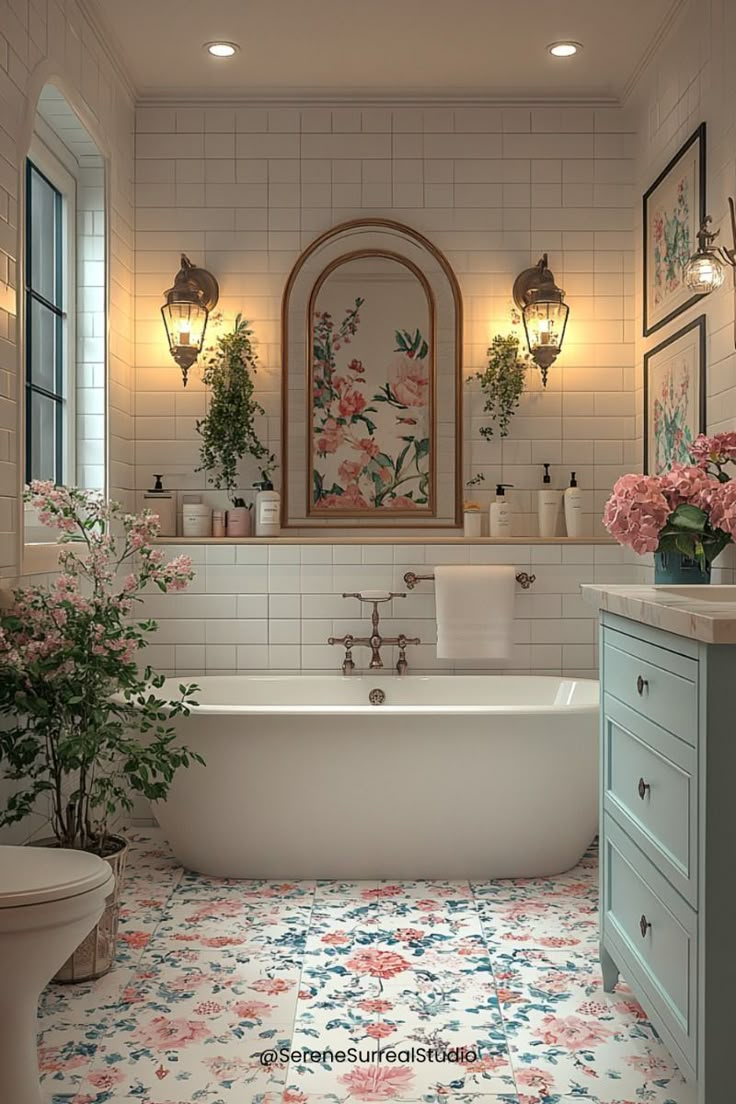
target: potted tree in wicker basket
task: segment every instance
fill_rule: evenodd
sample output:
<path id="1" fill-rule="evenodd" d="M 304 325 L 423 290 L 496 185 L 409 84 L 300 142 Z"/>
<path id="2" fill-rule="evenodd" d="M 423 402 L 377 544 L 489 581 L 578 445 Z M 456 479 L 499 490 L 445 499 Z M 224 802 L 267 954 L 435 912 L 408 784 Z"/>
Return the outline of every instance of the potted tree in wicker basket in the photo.
<path id="1" fill-rule="evenodd" d="M 0 827 L 23 820 L 33 811 L 48 811 L 53 838 L 39 841 L 43 845 L 86 850 L 106 859 L 116 873 L 116 887 L 98 924 L 57 975 L 57 981 L 89 980 L 108 971 L 114 960 L 119 898 L 128 842 L 114 831 L 119 815 L 131 809 L 134 793 L 155 801 L 165 798 L 176 770 L 200 758 L 175 741 L 172 719 L 189 713 L 195 686 L 181 684 L 173 701 L 158 695 L 165 677 L 137 664 L 138 654 L 157 625 L 152 620 L 137 621 L 131 616 L 145 589 L 153 585 L 164 591 L 185 589 L 193 575 L 191 561 L 182 555 L 168 562 L 152 542 L 158 530 L 158 519 L 152 514 L 126 515 L 117 504 L 106 502 L 100 494 L 34 481 L 25 497 L 36 509 L 41 522 L 59 531 L 61 572 L 48 584 L 16 589 L 11 607 L 0 613 L 0 715 L 6 720 L 0 729 L 0 769 L 12 786 L 12 794 L 0 812 Z"/>

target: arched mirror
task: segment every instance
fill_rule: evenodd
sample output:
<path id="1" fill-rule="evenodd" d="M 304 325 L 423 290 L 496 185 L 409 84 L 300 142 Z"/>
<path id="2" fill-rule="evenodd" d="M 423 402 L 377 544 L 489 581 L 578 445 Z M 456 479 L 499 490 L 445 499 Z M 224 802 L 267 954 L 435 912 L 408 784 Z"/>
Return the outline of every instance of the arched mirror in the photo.
<path id="1" fill-rule="evenodd" d="M 423 236 L 399 224 L 370 220 L 335 228 L 308 248 L 293 270 L 284 295 L 284 379 L 283 384 L 284 526 L 308 529 L 317 526 L 381 529 L 454 526 L 460 524 L 461 388 L 461 302 L 457 282 L 446 259 Z"/>

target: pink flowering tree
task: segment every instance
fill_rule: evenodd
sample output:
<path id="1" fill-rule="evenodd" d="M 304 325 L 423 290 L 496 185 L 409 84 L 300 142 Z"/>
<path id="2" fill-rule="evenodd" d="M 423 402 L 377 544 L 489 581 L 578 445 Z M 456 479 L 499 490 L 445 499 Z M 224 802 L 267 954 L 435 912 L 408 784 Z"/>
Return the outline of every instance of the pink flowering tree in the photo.
<path id="1" fill-rule="evenodd" d="M 727 545 L 736 539 L 736 484 L 725 470 L 728 464 L 736 464 L 736 433 L 728 432 L 709 437 L 701 435 L 688 447 L 693 464 L 674 464 L 671 470 L 658 475 L 627 474 L 618 480 L 604 510 L 603 523 L 618 542 L 630 547 L 639 554 L 650 552 L 677 552 L 700 563 L 702 568 L 711 563 Z"/>
<path id="2" fill-rule="evenodd" d="M 49 482 L 34 481 L 26 495 L 42 523 L 59 532 L 61 571 L 50 584 L 16 589 L 11 609 L 0 612 L 0 714 L 10 722 L 0 730 L 0 770 L 17 786 L 0 815 L 0 827 L 24 819 L 44 796 L 50 799 L 52 831 L 61 846 L 106 853 L 110 824 L 120 811 L 131 809 L 133 793 L 154 800 L 165 798 L 176 770 L 202 758 L 175 742 L 173 719 L 189 713 L 197 686 L 180 684 L 176 700 L 163 699 L 158 693 L 166 679 L 136 662 L 156 624 L 150 620 L 135 620 L 134 610 L 151 584 L 165 592 L 183 590 L 194 576 L 190 559 L 182 555 L 170 561 L 151 543 L 158 531 L 158 519 L 148 511 L 133 517 L 97 493 L 55 486 Z"/>

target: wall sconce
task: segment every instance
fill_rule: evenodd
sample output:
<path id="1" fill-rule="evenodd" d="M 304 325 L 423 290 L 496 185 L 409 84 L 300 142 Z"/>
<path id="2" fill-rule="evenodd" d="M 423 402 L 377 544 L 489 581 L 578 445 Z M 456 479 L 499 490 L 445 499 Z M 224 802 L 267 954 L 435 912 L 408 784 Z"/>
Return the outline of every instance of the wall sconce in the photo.
<path id="1" fill-rule="evenodd" d="M 725 279 L 724 262 L 735 270 L 734 277 L 736 283 L 736 214 L 733 197 L 728 199 L 734 247 L 730 249 L 712 245 L 721 231 L 711 231 L 712 218 L 708 215 L 703 222 L 698 233 L 698 249 L 690 258 L 684 267 L 684 280 L 688 287 L 699 294 L 708 294 L 722 285 Z"/>
<path id="2" fill-rule="evenodd" d="M 209 314 L 217 303 L 219 296 L 218 282 L 209 271 L 194 266 L 183 253 L 181 254 L 181 267 L 175 278 L 174 285 L 164 293 L 166 301 L 161 311 L 172 356 L 182 370 L 184 387 L 186 388 L 189 368 L 193 365 L 202 349 Z"/>
<path id="3" fill-rule="evenodd" d="M 513 298 L 521 313 L 530 355 L 541 371 L 543 386 L 546 387 L 548 370 L 561 351 L 570 308 L 564 302 L 565 292 L 557 286 L 553 274 L 548 267 L 548 257 L 545 253 L 536 266 L 522 271 L 517 277 L 513 286 Z"/>

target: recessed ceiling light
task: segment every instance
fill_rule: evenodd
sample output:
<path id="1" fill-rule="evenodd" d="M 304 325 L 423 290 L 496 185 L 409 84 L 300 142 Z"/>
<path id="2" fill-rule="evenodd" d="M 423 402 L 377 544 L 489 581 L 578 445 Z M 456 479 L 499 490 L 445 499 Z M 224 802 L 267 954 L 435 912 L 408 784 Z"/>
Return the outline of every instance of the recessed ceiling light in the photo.
<path id="1" fill-rule="evenodd" d="M 583 47 L 580 43 L 572 41 L 561 41 L 550 44 L 547 48 L 550 54 L 556 57 L 569 57 L 574 55 Z"/>
<path id="2" fill-rule="evenodd" d="M 206 50 L 212 55 L 219 58 L 228 58 L 233 56 L 239 49 L 237 44 L 230 42 L 211 42 L 205 44 Z"/>

